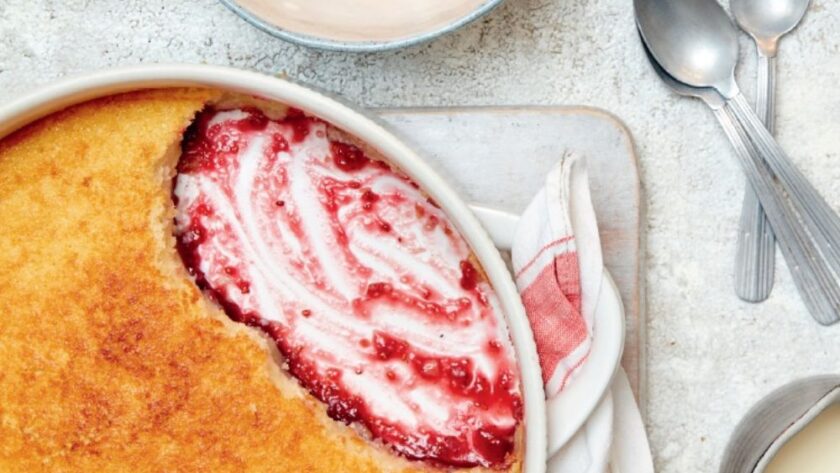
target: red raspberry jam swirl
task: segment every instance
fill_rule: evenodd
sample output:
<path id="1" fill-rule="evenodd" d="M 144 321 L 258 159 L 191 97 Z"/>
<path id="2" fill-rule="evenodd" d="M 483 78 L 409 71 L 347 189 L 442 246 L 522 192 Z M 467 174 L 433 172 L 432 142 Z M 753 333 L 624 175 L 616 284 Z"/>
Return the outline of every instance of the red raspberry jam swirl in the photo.
<path id="1" fill-rule="evenodd" d="M 271 337 L 287 360 L 289 373 L 326 405 L 332 419 L 363 425 L 372 435 L 406 458 L 450 466 L 504 468 L 510 464 L 516 428 L 523 414 L 516 366 L 496 295 L 471 262 L 469 247 L 444 214 L 408 177 L 365 155 L 359 147 L 333 140 L 330 125 L 292 110 L 283 120 L 271 120 L 255 108 L 223 111 L 205 110 L 186 133 L 174 189 L 178 250 L 198 285 L 235 320 L 261 329 Z"/>

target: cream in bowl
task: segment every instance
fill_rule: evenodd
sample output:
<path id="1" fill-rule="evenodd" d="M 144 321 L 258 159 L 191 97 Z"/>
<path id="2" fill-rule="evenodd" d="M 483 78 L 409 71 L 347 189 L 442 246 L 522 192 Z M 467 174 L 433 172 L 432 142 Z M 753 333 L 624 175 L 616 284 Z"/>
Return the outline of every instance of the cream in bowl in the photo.
<path id="1" fill-rule="evenodd" d="M 498 4 L 499 0 L 239 0 L 222 0 L 230 7 L 245 18 L 268 32 L 289 40 L 311 46 L 347 50 L 377 50 L 403 46 L 426 40 L 456 28 L 482 15 Z"/>
<path id="2" fill-rule="evenodd" d="M 837 444 L 840 439 L 840 400 L 821 412 L 783 445 L 769 461 L 763 473 L 834 473 L 840 470 L 840 449 Z"/>

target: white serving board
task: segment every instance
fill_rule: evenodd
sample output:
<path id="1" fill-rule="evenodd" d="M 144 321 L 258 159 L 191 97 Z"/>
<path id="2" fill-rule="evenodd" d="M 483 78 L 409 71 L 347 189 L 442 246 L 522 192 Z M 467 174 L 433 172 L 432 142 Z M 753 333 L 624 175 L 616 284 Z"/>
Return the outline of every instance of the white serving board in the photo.
<path id="1" fill-rule="evenodd" d="M 375 110 L 397 134 L 428 160 L 449 183 L 469 202 L 520 214 L 543 183 L 546 173 L 566 151 L 572 151 L 586 157 L 590 178 L 593 202 L 599 224 L 605 263 L 620 290 L 626 313 L 626 344 L 622 362 L 643 410 L 645 395 L 645 325 L 643 297 L 640 224 L 642 212 L 638 167 L 631 137 L 625 126 L 613 116 L 595 109 L 576 107 L 483 107 L 479 108 L 393 109 Z"/>

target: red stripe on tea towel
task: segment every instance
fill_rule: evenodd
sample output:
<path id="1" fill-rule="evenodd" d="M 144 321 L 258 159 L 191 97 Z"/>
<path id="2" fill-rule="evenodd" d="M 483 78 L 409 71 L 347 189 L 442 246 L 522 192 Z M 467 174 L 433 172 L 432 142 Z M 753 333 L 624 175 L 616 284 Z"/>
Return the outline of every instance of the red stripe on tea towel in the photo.
<path id="1" fill-rule="evenodd" d="M 532 327 L 539 356 L 543 371 L 543 380 L 547 383 L 561 361 L 567 357 L 586 340 L 588 333 L 587 325 L 580 312 L 581 298 L 577 252 L 558 254 L 540 273 L 535 279 L 521 294 L 524 306 Z"/>
<path id="2" fill-rule="evenodd" d="M 541 248 L 515 275 L 515 278 L 518 278 L 535 263 L 542 254 L 547 250 L 562 244 L 568 242 L 574 238 L 573 236 L 567 236 L 553 241 L 548 243 Z"/>

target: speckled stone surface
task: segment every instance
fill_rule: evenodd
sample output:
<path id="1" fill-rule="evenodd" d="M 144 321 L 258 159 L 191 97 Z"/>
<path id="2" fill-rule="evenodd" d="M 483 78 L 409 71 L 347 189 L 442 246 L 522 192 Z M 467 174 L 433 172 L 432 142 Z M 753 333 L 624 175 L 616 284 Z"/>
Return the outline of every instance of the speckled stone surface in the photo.
<path id="1" fill-rule="evenodd" d="M 152 0 L 0 0 L 0 101 L 8 100 L 38 85 L 66 75 L 117 65 L 157 62 L 207 62 L 286 74 L 339 93 L 364 106 L 535 104 L 579 104 L 605 108 L 623 119 L 634 135 L 640 157 L 647 210 L 648 406 L 647 424 L 659 472 L 715 471 L 730 431 L 749 406 L 774 387 L 799 376 L 840 370 L 840 325 L 826 330 L 809 319 L 783 264 L 778 272 L 776 289 L 769 301 L 760 305 L 743 304 L 733 294 L 732 262 L 743 180 L 728 145 L 709 112 L 700 103 L 675 97 L 659 84 L 644 61 L 635 32 L 629 0 L 510 0 L 488 17 L 458 33 L 429 44 L 397 52 L 367 55 L 315 52 L 287 44 L 255 30 L 213 0 L 176 1 Z M 840 206 L 840 3 L 833 0 L 815 0 L 803 26 L 783 42 L 780 58 L 778 130 L 781 142 L 831 203 Z M 741 83 L 749 97 L 753 90 L 753 48 L 744 36 Z"/>

